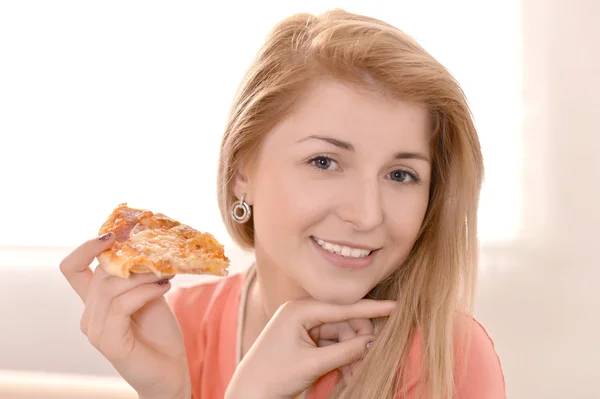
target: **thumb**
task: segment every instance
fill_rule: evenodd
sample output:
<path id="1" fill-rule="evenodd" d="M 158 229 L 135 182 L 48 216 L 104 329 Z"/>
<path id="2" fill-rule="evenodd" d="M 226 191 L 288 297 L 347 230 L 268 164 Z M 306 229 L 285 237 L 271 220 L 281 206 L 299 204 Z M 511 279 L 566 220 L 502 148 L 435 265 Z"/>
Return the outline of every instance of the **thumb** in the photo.
<path id="1" fill-rule="evenodd" d="M 373 335 L 357 335 L 357 336 L 342 342 L 331 344 L 324 347 L 316 348 L 317 358 L 319 359 L 317 363 L 321 365 L 322 370 L 320 370 L 323 375 L 331 371 L 353 363 L 362 359 L 372 344 L 374 337 Z"/>

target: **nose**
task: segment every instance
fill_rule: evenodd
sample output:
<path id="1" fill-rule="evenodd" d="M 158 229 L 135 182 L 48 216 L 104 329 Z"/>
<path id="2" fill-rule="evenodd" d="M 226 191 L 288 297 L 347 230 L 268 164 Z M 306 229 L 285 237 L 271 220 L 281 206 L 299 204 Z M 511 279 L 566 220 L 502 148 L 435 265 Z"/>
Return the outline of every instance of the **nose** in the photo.
<path id="1" fill-rule="evenodd" d="M 343 193 L 338 211 L 340 218 L 347 222 L 352 224 L 356 230 L 365 231 L 370 231 L 382 224 L 384 215 L 381 198 L 380 186 L 373 178 L 368 181 L 362 181 L 361 184 L 354 184 Z"/>

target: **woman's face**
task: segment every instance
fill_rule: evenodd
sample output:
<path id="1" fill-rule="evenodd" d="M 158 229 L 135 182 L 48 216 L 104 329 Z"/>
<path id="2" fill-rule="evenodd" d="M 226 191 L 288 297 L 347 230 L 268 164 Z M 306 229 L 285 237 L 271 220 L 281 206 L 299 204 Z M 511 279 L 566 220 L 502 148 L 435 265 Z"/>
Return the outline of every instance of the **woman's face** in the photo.
<path id="1" fill-rule="evenodd" d="M 279 273 L 307 294 L 321 301 L 336 303 L 355 303 L 404 262 L 415 242 L 427 209 L 431 174 L 430 119 L 426 107 L 416 104 L 393 100 L 331 80 L 325 80 L 315 85 L 287 118 L 281 121 L 264 139 L 256 163 L 249 174 L 240 173 L 234 190 L 239 198 L 243 193 L 253 208 L 257 262 L 271 273 Z"/>

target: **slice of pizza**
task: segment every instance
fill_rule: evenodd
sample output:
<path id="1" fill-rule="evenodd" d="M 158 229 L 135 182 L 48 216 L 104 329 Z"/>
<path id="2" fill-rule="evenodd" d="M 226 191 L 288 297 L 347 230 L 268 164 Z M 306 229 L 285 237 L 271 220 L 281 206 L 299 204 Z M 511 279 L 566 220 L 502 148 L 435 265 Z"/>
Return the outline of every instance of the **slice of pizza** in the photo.
<path id="1" fill-rule="evenodd" d="M 177 274 L 204 274 L 222 276 L 226 276 L 229 260 L 224 253 L 224 247 L 209 233 L 203 233 L 164 215 L 146 210 L 127 207 L 127 202 L 117 206 L 99 230 L 100 235 L 110 232 L 115 233 L 116 241 L 112 248 L 101 253 L 98 257 L 99 262 L 109 274 L 126 278 L 132 273 L 153 273 L 159 276 L 169 276 Z"/>

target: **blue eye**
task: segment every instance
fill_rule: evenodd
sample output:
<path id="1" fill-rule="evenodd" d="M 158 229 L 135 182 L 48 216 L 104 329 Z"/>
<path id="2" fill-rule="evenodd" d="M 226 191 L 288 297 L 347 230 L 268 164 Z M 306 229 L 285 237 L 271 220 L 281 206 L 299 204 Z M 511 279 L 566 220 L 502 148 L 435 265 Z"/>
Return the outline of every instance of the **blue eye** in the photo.
<path id="1" fill-rule="evenodd" d="M 337 165 L 336 161 L 329 157 L 323 156 L 318 156 L 311 159 L 310 162 L 315 168 L 323 170 L 329 170 L 336 169 Z"/>
<path id="2" fill-rule="evenodd" d="M 407 171 L 401 170 L 397 170 L 390 173 L 389 176 L 390 179 L 401 183 L 418 183 L 419 181 L 418 177 L 413 173 Z"/>

